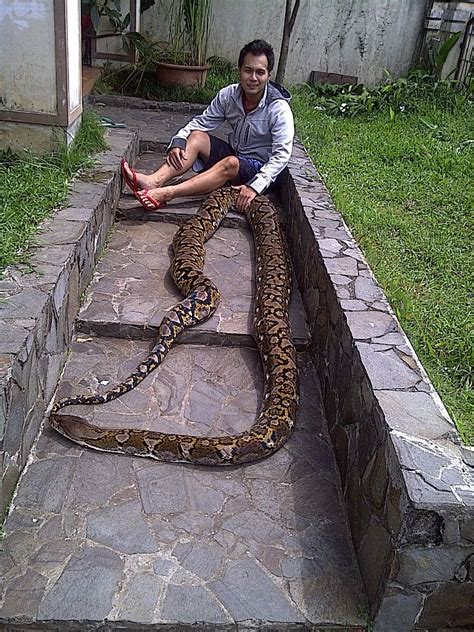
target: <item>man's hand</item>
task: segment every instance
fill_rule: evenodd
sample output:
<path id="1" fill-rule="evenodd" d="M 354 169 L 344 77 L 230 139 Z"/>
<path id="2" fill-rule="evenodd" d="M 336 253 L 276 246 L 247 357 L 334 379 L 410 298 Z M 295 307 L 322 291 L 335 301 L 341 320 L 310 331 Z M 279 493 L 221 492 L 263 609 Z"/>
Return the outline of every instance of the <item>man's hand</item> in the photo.
<path id="1" fill-rule="evenodd" d="M 253 200 L 257 195 L 256 191 L 255 191 L 250 187 L 246 185 L 241 185 L 239 186 L 232 186 L 232 189 L 240 191 L 238 197 L 236 201 L 236 209 L 241 212 L 245 211 Z"/>
<path id="2" fill-rule="evenodd" d="M 181 171 L 184 167 L 184 163 L 187 159 L 187 155 L 185 149 L 180 148 L 176 147 L 167 152 L 166 163 L 177 171 Z"/>

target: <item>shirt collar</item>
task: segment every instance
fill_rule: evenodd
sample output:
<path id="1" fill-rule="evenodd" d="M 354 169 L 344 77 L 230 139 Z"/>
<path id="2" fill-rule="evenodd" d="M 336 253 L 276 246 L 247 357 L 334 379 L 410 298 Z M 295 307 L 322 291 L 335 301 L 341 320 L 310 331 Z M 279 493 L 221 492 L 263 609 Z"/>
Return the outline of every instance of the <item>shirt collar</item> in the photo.
<path id="1" fill-rule="evenodd" d="M 267 82 L 264 92 L 255 110 L 258 109 L 262 107 L 266 104 L 269 83 Z M 239 88 L 240 104 L 241 104 L 243 111 L 244 109 L 243 103 L 243 99 L 244 93 L 241 84 L 239 82 L 238 86 Z"/>

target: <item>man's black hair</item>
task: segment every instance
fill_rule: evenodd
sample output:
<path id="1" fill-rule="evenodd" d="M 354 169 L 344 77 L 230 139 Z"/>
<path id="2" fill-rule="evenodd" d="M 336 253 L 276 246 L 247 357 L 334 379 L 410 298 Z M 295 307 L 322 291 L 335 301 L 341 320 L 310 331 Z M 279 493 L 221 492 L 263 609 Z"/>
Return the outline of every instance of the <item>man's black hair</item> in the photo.
<path id="1" fill-rule="evenodd" d="M 238 63 L 238 67 L 241 68 L 243 64 L 245 56 L 250 53 L 255 56 L 265 55 L 267 58 L 268 66 L 268 70 L 270 73 L 273 69 L 275 60 L 274 53 L 272 46 L 265 41 L 261 39 L 257 39 L 252 41 L 243 47 L 239 55 Z"/>

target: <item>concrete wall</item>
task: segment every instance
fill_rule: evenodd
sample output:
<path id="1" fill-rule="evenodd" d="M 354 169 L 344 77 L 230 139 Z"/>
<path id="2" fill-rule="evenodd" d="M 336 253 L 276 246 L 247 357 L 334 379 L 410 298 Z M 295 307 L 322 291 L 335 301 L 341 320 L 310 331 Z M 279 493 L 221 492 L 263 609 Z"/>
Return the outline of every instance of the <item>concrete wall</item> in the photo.
<path id="1" fill-rule="evenodd" d="M 55 54 L 54 29 L 49 27 L 54 21 L 54 0 L 1 0 L 0 8 L 0 105 L 2 110 L 29 111 L 55 114 L 56 110 L 56 70 L 54 62 Z"/>
<path id="2" fill-rule="evenodd" d="M 292 36 L 285 83 L 308 81 L 311 70 L 357 76 L 362 83 L 377 84 L 384 80 L 386 69 L 396 76 L 404 75 L 411 66 L 421 41 L 424 21 L 430 2 L 426 0 L 335 0 L 302 0 Z M 254 38 L 266 38 L 274 47 L 278 56 L 283 26 L 285 0 L 241 0 L 234 2 L 227 0 L 214 0 L 213 19 L 209 55 L 218 55 L 233 61 L 237 59 L 240 47 Z M 167 13 L 170 0 L 162 0 L 143 14 L 143 30 L 148 32 L 156 39 L 167 40 Z"/>
<path id="3" fill-rule="evenodd" d="M 38 152 L 50 151 L 56 146 L 61 135 L 67 143 L 71 141 L 79 126 L 82 109 L 80 20 L 80 0 L 0 0 L 0 150 L 9 147 L 15 151 L 29 149 Z"/>

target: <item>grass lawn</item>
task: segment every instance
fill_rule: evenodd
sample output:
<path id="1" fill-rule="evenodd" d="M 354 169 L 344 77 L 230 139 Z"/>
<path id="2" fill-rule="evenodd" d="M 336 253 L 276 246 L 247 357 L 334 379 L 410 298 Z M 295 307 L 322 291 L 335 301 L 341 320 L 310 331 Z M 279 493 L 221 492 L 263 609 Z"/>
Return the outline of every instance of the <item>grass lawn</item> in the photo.
<path id="1" fill-rule="evenodd" d="M 105 148 L 103 129 L 99 126 L 97 117 L 89 112 L 84 113 L 82 126 L 70 148 L 61 148 L 57 153 L 40 157 L 28 154 L 15 156 L 7 152 L 0 152 L 0 271 L 4 270 L 8 265 L 27 261 L 26 249 L 31 242 L 41 221 L 50 215 L 67 197 L 69 180 L 81 169 L 91 163 L 90 153 Z"/>
<path id="2" fill-rule="evenodd" d="M 336 205 L 353 232 L 422 362 L 467 443 L 474 443 L 474 401 L 472 387 L 473 347 L 473 197 L 474 106 L 458 99 L 441 106 L 428 97 L 417 102 L 416 109 L 390 116 L 389 109 L 369 114 L 359 114 L 351 118 L 329 116 L 314 107 L 316 101 L 308 97 L 307 88 L 295 91 L 292 103 L 299 136 L 307 149 L 332 195 Z"/>

